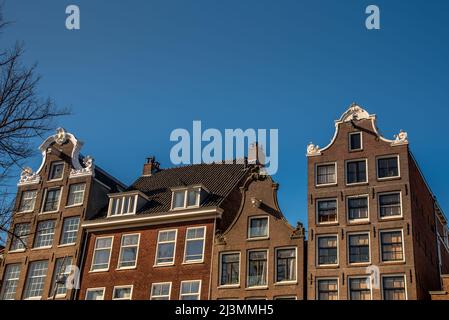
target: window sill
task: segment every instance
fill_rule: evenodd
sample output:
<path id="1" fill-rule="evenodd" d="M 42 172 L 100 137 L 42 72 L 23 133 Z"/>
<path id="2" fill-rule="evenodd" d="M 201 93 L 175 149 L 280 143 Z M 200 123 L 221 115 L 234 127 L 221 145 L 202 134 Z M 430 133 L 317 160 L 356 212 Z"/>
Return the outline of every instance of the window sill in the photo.
<path id="1" fill-rule="evenodd" d="M 128 267 L 122 267 L 116 268 L 116 271 L 120 271 L 133 270 L 137 269 L 137 264 L 136 266 Z"/>
<path id="2" fill-rule="evenodd" d="M 202 261 L 189 261 L 185 262 L 187 261 L 182 262 L 182 265 L 190 265 L 199 264 L 203 264 L 204 262 L 204 260 L 200 260 Z"/>
<path id="3" fill-rule="evenodd" d="M 58 213 L 59 211 L 59 207 L 57 210 L 53 211 L 40 212 L 39 215 L 51 214 Z"/>
<path id="4" fill-rule="evenodd" d="M 316 224 L 317 227 L 328 226 L 338 226 L 339 224 L 338 220 L 337 222 L 320 222 Z"/>
<path id="5" fill-rule="evenodd" d="M 31 251 L 36 251 L 41 250 L 50 249 L 54 246 L 46 246 L 42 247 L 32 248 Z"/>
<path id="6" fill-rule="evenodd" d="M 401 176 L 394 176 L 392 177 L 377 177 L 377 181 L 381 182 L 384 181 L 396 180 L 400 180 L 401 178 Z"/>
<path id="7" fill-rule="evenodd" d="M 33 213 L 34 211 L 34 207 L 32 210 L 22 211 L 18 211 L 17 214 L 22 214 Z"/>
<path id="8" fill-rule="evenodd" d="M 363 219 L 358 220 L 348 220 L 348 224 L 351 225 L 357 225 L 370 224 L 370 220 L 368 219 Z"/>
<path id="9" fill-rule="evenodd" d="M 400 260 L 402 261 L 381 261 L 381 265 L 401 265 L 406 263 L 405 260 Z"/>
<path id="10" fill-rule="evenodd" d="M 236 284 L 232 285 L 232 284 L 230 285 L 221 285 L 216 288 L 221 289 L 236 289 L 240 288 L 240 284 Z"/>
<path id="11" fill-rule="evenodd" d="M 367 181 L 363 181 L 365 182 L 348 183 L 346 183 L 346 186 L 350 187 L 354 186 L 358 186 L 369 185 L 369 182 Z"/>
<path id="12" fill-rule="evenodd" d="M 358 262 L 354 263 L 348 263 L 348 267 L 362 267 L 371 265 L 371 262 Z"/>
<path id="13" fill-rule="evenodd" d="M 291 281 L 287 281 L 277 282 L 273 284 L 276 286 L 282 286 L 293 285 L 297 285 L 298 282 L 295 280 Z"/>
<path id="14" fill-rule="evenodd" d="M 255 241 L 264 240 L 268 240 L 271 238 L 268 236 L 266 237 L 260 237 L 248 238 L 245 240 L 250 241 Z"/>
<path id="15" fill-rule="evenodd" d="M 109 270 L 109 268 L 105 269 L 99 269 L 95 270 L 91 270 L 87 273 L 95 273 L 108 272 Z"/>
<path id="16" fill-rule="evenodd" d="M 249 291 L 253 290 L 267 290 L 268 288 L 268 286 L 266 285 L 264 286 L 258 286 L 248 287 L 244 289 Z"/>
<path id="17" fill-rule="evenodd" d="M 338 268 L 339 266 L 339 264 L 330 264 L 328 265 L 317 265 L 317 267 L 315 268 L 320 269 L 327 269 Z"/>
<path id="18" fill-rule="evenodd" d="M 62 181 L 64 177 L 60 177 L 62 178 L 54 178 L 56 179 L 47 180 L 47 183 L 58 182 L 58 181 Z"/>
<path id="19" fill-rule="evenodd" d="M 381 217 L 379 217 L 379 221 L 389 221 L 402 220 L 405 218 L 402 215 L 398 216 Z"/>
<path id="20" fill-rule="evenodd" d="M 39 297 L 34 297 L 26 298 L 23 300 L 41 300 L 42 297 L 41 296 Z"/>
<path id="21" fill-rule="evenodd" d="M 60 294 L 55 296 L 50 296 L 46 299 L 48 300 L 63 299 L 67 298 L 66 297 L 66 294 Z"/>
<path id="22" fill-rule="evenodd" d="M 163 264 L 157 264 L 153 265 L 153 268 L 170 267 L 175 265 L 174 261 L 173 263 Z"/>
<path id="23" fill-rule="evenodd" d="M 315 184 L 315 187 L 318 188 L 329 187 L 336 186 L 339 184 L 337 183 L 330 183 L 326 184 Z"/>
<path id="24" fill-rule="evenodd" d="M 69 205 L 65 206 L 66 209 L 80 207 L 84 206 L 83 205 L 83 203 L 78 203 L 80 204 Z"/>
<path id="25" fill-rule="evenodd" d="M 8 251 L 8 254 L 21 253 L 26 251 L 26 249 L 18 249 L 16 250 Z"/>
<path id="26" fill-rule="evenodd" d="M 69 244 L 64 244 L 58 245 L 58 248 L 61 248 L 68 247 L 76 245 L 76 243 L 67 243 Z"/>

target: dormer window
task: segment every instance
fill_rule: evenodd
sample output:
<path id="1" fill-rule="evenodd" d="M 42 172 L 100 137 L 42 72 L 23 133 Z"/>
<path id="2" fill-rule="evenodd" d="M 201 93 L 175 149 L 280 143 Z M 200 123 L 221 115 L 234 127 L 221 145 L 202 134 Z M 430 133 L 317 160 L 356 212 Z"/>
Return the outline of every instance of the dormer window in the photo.
<path id="1" fill-rule="evenodd" d="M 202 199 L 202 195 L 204 195 L 206 191 L 202 186 L 193 186 L 195 187 L 179 188 L 172 189 L 173 194 L 172 195 L 172 210 L 184 209 L 188 208 L 199 207 L 201 203 Z"/>
<path id="2" fill-rule="evenodd" d="M 144 203 L 148 200 L 146 196 L 140 192 L 138 193 L 132 192 L 134 193 L 116 194 L 110 195 L 109 208 L 108 212 L 108 216 L 115 216 L 135 214 L 139 208 L 143 206 Z"/>
<path id="3" fill-rule="evenodd" d="M 60 161 L 56 162 L 54 162 L 51 164 L 49 176 L 49 180 L 57 180 L 62 179 L 63 175 L 64 166 L 64 162 Z"/>

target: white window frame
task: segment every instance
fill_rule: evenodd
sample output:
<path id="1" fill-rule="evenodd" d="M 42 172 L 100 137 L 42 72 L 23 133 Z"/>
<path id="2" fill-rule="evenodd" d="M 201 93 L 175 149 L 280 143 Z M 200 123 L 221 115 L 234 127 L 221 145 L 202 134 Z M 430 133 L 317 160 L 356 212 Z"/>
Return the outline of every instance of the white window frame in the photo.
<path id="1" fill-rule="evenodd" d="M 389 192 L 381 192 L 377 193 L 377 205 L 378 209 L 377 211 L 379 220 L 390 220 L 399 219 L 403 218 L 403 206 L 402 195 L 402 191 L 391 191 Z M 390 195 L 392 194 L 399 194 L 400 206 L 400 215 L 390 216 L 382 217 L 381 214 L 380 197 L 383 195 Z"/>
<path id="2" fill-rule="evenodd" d="M 241 256 L 241 252 L 239 251 L 224 251 L 219 253 L 219 287 L 228 288 L 236 287 L 240 287 L 241 279 L 241 261 L 242 263 Z M 223 255 L 234 255 L 237 254 L 239 255 L 238 269 L 239 271 L 238 279 L 238 283 L 234 284 L 223 284 L 221 283 L 222 275 L 222 261 Z"/>
<path id="3" fill-rule="evenodd" d="M 373 300 L 373 287 L 371 279 L 371 275 L 367 275 L 369 274 L 365 275 L 348 276 L 347 280 L 348 294 L 348 300 L 353 301 L 357 301 L 351 299 L 351 290 L 350 281 L 354 279 L 368 279 L 370 294 L 370 300 Z"/>
<path id="4" fill-rule="evenodd" d="M 125 194 L 127 195 L 123 195 L 110 197 L 109 201 L 108 212 L 108 217 L 115 217 L 120 216 L 133 215 L 136 213 L 137 207 L 138 198 L 138 194 Z M 131 212 L 128 212 L 124 213 L 124 207 L 125 199 L 130 198 L 130 197 L 134 197 L 134 199 L 133 208 Z M 116 213 L 112 214 L 112 208 L 113 202 L 117 200 L 118 199 L 120 199 L 120 203 L 118 207 L 116 207 Z M 129 210 L 129 206 L 128 204 L 128 208 Z"/>
<path id="5" fill-rule="evenodd" d="M 4 273 L 2 281 L 2 285 L 0 293 L 0 299 L 3 300 L 15 300 L 15 296 L 17 295 L 17 289 L 19 288 L 19 284 L 20 278 L 22 271 L 21 264 L 20 262 L 18 263 L 14 263 L 6 264 L 4 268 Z M 15 281 L 14 299 L 6 299 L 4 298 L 6 286 L 7 282 L 8 283 L 14 281 Z M 7 269 L 14 266 L 15 267 L 17 267 L 18 265 L 19 271 L 17 277 L 6 278 L 7 274 L 8 275 L 6 271 L 10 271 Z"/>
<path id="6" fill-rule="evenodd" d="M 339 266 L 339 261 L 340 263 L 339 256 L 339 252 L 340 254 L 339 247 L 339 234 L 337 233 L 332 233 L 330 234 L 324 234 L 316 235 L 316 247 L 315 258 L 316 266 L 319 267 L 334 267 Z M 325 237 L 332 237 L 336 237 L 337 251 L 337 262 L 334 264 L 319 264 L 319 239 Z"/>
<path id="7" fill-rule="evenodd" d="M 172 282 L 159 282 L 157 283 L 152 283 L 151 287 L 150 296 L 150 300 L 158 300 L 152 298 L 159 298 L 168 297 L 168 300 L 171 300 L 171 296 Z M 168 296 L 162 295 L 155 296 L 154 293 L 154 286 L 156 286 L 157 285 L 168 285 L 169 287 L 169 291 Z"/>
<path id="8" fill-rule="evenodd" d="M 74 259 L 70 256 L 66 256 L 68 257 L 55 257 L 53 267 L 53 271 L 50 287 L 49 298 L 63 298 L 67 296 L 67 291 L 68 293 L 69 288 L 65 287 L 66 292 L 63 294 L 59 294 L 55 293 L 57 277 L 59 275 L 69 276 L 71 272 L 67 272 L 67 269 L 64 269 L 64 272 L 62 272 L 57 275 L 56 272 L 58 271 L 56 267 L 57 267 L 57 264 L 58 260 L 65 262 L 65 259 L 70 259 L 68 260 L 72 262 L 70 264 L 65 266 L 66 268 L 73 264 Z M 63 263 L 61 267 L 65 267 Z M 58 288 L 60 288 L 60 284 L 59 283 Z"/>
<path id="9" fill-rule="evenodd" d="M 81 217 L 79 216 L 69 216 L 62 219 L 62 224 L 61 233 L 59 241 L 60 241 L 58 247 L 62 247 L 75 245 L 78 238 L 81 224 Z M 75 242 L 70 242 L 62 244 L 63 243 L 61 243 L 64 237 L 65 232 L 64 229 L 65 224 L 68 219 L 75 219 L 73 218 L 78 218 L 78 227 L 76 232 L 77 234 Z M 69 231 L 69 233 L 74 233 L 73 229 Z"/>
<path id="10" fill-rule="evenodd" d="M 317 187 L 334 186 L 338 184 L 338 177 L 337 166 L 337 162 L 327 162 L 323 163 L 316 163 L 315 166 L 315 186 Z M 318 184 L 318 167 L 323 166 L 331 166 L 329 165 L 334 165 L 335 169 L 335 182 L 333 183 Z"/>
<path id="11" fill-rule="evenodd" d="M 275 284 L 296 284 L 298 280 L 298 256 L 297 247 L 295 246 L 287 246 L 285 247 L 276 247 L 275 250 L 274 260 L 275 260 L 274 266 L 275 270 L 274 274 L 275 278 Z M 295 279 L 293 280 L 277 281 L 277 259 L 278 261 L 277 252 L 280 250 L 293 250 L 291 249 L 295 250 Z"/>
<path id="12" fill-rule="evenodd" d="M 182 300 L 182 297 L 188 295 L 194 295 L 191 293 L 182 293 L 182 284 L 184 283 L 199 282 L 198 299 L 199 300 L 201 300 L 201 292 L 202 280 L 184 280 L 186 281 L 181 281 L 180 285 L 179 294 L 179 300 Z"/>
<path id="13" fill-rule="evenodd" d="M 403 229 L 399 228 L 395 228 L 393 229 L 385 229 L 379 230 L 379 259 L 381 263 L 386 264 L 400 264 L 406 261 L 405 256 L 406 254 L 404 244 L 404 233 Z M 403 256 L 402 260 L 386 261 L 383 260 L 382 253 L 382 233 L 385 233 L 396 232 L 398 231 L 402 232 L 401 233 L 402 258 Z"/>
<path id="14" fill-rule="evenodd" d="M 63 161 L 55 161 L 50 164 L 50 169 L 48 175 L 48 180 L 46 181 L 58 181 L 63 180 L 64 176 L 65 166 L 65 162 Z M 63 165 L 62 174 L 60 178 L 56 178 L 52 179 L 51 176 L 53 171 L 53 167 L 60 164 L 62 164 Z"/>
<path id="15" fill-rule="evenodd" d="M 346 245 L 347 259 L 348 265 L 352 266 L 367 265 L 371 264 L 371 257 L 372 253 L 371 244 L 371 236 L 369 231 L 362 231 L 358 232 L 348 232 L 346 235 Z M 369 260 L 366 262 L 350 262 L 350 252 L 349 250 L 350 246 L 350 242 L 349 240 L 350 236 L 356 236 L 358 235 L 368 235 L 368 242 L 369 256 Z"/>
<path id="16" fill-rule="evenodd" d="M 133 285 L 120 285 L 118 286 L 114 286 L 113 289 L 112 300 L 132 300 L 133 292 Z M 118 288 L 119 289 L 127 289 L 129 288 L 130 290 L 130 295 L 129 299 L 125 298 L 114 298 L 115 294 Z"/>
<path id="17" fill-rule="evenodd" d="M 50 187 L 45 189 L 44 193 L 44 197 L 42 203 L 41 212 L 39 213 L 43 214 L 46 214 L 58 212 L 61 204 L 61 199 L 64 187 L 60 186 L 56 186 L 58 187 Z M 60 190 L 58 200 L 57 209 L 52 211 L 44 211 L 47 200 L 48 192 L 53 190 L 57 190 L 58 189 Z"/>
<path id="18" fill-rule="evenodd" d="M 339 223 L 339 202 L 337 197 L 333 197 L 335 198 L 324 198 L 316 199 L 315 204 L 315 212 L 316 210 L 315 217 L 316 225 L 334 225 Z M 319 222 L 319 202 L 330 201 L 335 199 L 336 203 L 336 221 L 328 222 Z"/>
<path id="19" fill-rule="evenodd" d="M 260 240 L 269 239 L 270 235 L 270 222 L 269 215 L 256 215 L 248 217 L 248 223 L 247 236 L 247 240 L 251 241 L 252 240 Z M 263 218 L 267 220 L 267 235 L 265 236 L 261 236 L 251 237 L 250 230 L 251 232 L 251 221 L 257 219 L 261 219 Z"/>
<path id="20" fill-rule="evenodd" d="M 41 291 L 42 291 L 40 296 L 31 296 L 27 298 L 24 298 L 24 300 L 39 300 L 41 299 L 43 294 L 44 294 L 45 284 L 46 281 L 48 276 L 49 266 L 49 261 L 47 260 L 36 260 L 34 261 L 30 261 L 28 265 L 25 281 L 25 284 L 23 290 L 23 296 L 25 297 L 27 292 L 28 282 L 31 278 L 30 277 L 30 273 L 31 265 L 34 263 L 43 262 L 47 262 L 47 267 L 45 276 L 35 276 L 32 278 L 44 278 L 43 281 L 43 285 Z"/>
<path id="21" fill-rule="evenodd" d="M 114 236 L 106 236 L 102 237 L 97 237 L 95 240 L 94 249 L 93 251 L 91 264 L 90 271 L 88 271 L 92 273 L 95 272 L 101 272 L 108 271 L 110 267 L 110 263 L 111 259 L 113 246 L 114 242 Z M 106 250 L 106 248 L 97 249 L 97 244 L 100 239 L 111 239 L 111 244 L 109 248 L 109 257 L 108 264 L 107 268 L 97 269 L 95 269 L 93 268 L 95 259 L 95 254 L 97 250 Z"/>
<path id="22" fill-rule="evenodd" d="M 395 277 L 403 277 L 404 279 L 404 286 L 405 296 L 405 300 L 408 300 L 407 281 L 407 277 L 405 273 L 396 273 L 392 274 L 382 274 L 380 277 L 381 284 L 380 282 L 381 288 L 381 299 L 384 300 L 385 300 L 384 295 L 384 285 L 383 280 L 384 278 Z"/>
<path id="23" fill-rule="evenodd" d="M 36 190 L 25 190 L 21 192 L 21 197 L 19 205 L 19 213 L 24 213 L 33 212 L 36 206 L 37 195 L 38 191 Z M 21 210 L 24 199 L 25 199 L 24 196 L 26 193 L 34 193 L 34 198 L 27 199 L 27 200 L 34 199 L 32 208 L 27 210 Z"/>
<path id="24" fill-rule="evenodd" d="M 377 180 L 381 181 L 390 180 L 401 178 L 400 158 L 399 154 L 391 154 L 393 155 L 388 155 L 380 156 L 376 157 L 376 176 Z M 397 159 L 398 170 L 398 174 L 397 176 L 387 177 L 379 177 L 379 165 L 378 161 L 382 159 L 394 158 L 396 157 Z"/>
<path id="25" fill-rule="evenodd" d="M 350 132 L 348 135 L 348 149 L 350 152 L 357 151 L 362 151 L 364 149 L 363 146 L 363 133 L 360 131 L 353 131 L 355 132 Z M 351 136 L 359 134 L 360 136 L 360 148 L 356 149 L 352 149 L 351 146 Z"/>
<path id="26" fill-rule="evenodd" d="M 36 225 L 35 236 L 33 240 L 33 243 L 32 250 L 46 249 L 54 247 L 53 246 L 55 241 L 56 227 L 56 220 L 54 219 L 48 219 L 50 220 L 45 220 L 37 221 Z M 53 228 L 52 239 L 52 243 L 51 245 L 41 246 L 36 246 L 36 244 L 39 239 L 39 224 L 47 222 L 51 222 L 52 220 L 54 223 Z"/>
<path id="27" fill-rule="evenodd" d="M 122 234 L 121 238 L 120 239 L 120 245 L 119 258 L 117 264 L 117 270 L 135 269 L 137 266 L 138 259 L 140 247 L 140 233 L 131 233 L 129 234 Z M 136 258 L 133 266 L 124 266 L 122 267 L 120 266 L 123 253 L 123 249 L 128 247 L 137 247 L 136 254 Z M 138 237 L 136 245 L 128 245 L 124 246 L 123 243 L 123 238 L 127 236 L 136 236 Z"/>
<path id="28" fill-rule="evenodd" d="M 319 300 L 319 281 L 322 280 L 337 280 L 337 300 L 340 300 L 340 278 L 338 277 L 316 277 L 315 280 L 315 300 Z M 321 300 L 322 301 L 327 301 L 325 300 Z M 331 300 L 326 300 L 329 301 L 333 301 Z"/>
<path id="29" fill-rule="evenodd" d="M 167 229 L 165 230 L 159 230 L 157 234 L 157 240 L 156 238 L 157 243 L 155 255 L 154 267 L 171 266 L 175 264 L 176 256 L 177 241 L 178 229 Z M 159 241 L 159 236 L 161 232 L 172 232 L 174 231 L 175 232 L 175 236 L 174 240 L 168 241 L 164 241 L 161 243 L 174 243 L 173 256 L 172 262 L 166 262 L 158 263 L 158 252 L 160 242 Z"/>
<path id="30" fill-rule="evenodd" d="M 78 206 L 82 206 L 84 202 L 86 187 L 86 183 L 74 183 L 68 186 L 70 187 L 68 188 L 69 192 L 67 196 L 67 203 L 66 208 L 76 207 Z M 84 188 L 82 192 L 82 199 L 80 203 L 75 203 L 70 205 L 68 204 L 70 197 L 70 196 L 72 189 L 73 186 L 77 186 L 78 185 L 84 185 Z M 77 191 L 74 193 L 81 193 L 81 191 Z"/>
<path id="31" fill-rule="evenodd" d="M 102 291 L 102 299 L 98 299 L 100 300 L 104 300 L 105 296 L 105 289 L 107 288 L 103 287 L 98 287 L 96 288 L 87 288 L 86 291 L 85 295 L 84 300 L 87 300 L 88 292 L 97 291 Z"/>
<path id="32" fill-rule="evenodd" d="M 11 239 L 9 253 L 19 252 L 23 252 L 26 251 L 28 242 L 29 242 L 29 238 L 31 234 L 31 223 L 29 222 L 19 222 L 14 225 L 13 232 L 14 234 Z M 20 236 L 17 235 L 15 230 L 18 225 L 28 225 L 28 234 Z M 24 248 L 15 249 L 11 249 L 15 241 L 20 241 L 18 242 L 25 246 Z"/>
<path id="33" fill-rule="evenodd" d="M 206 234 L 207 230 L 206 226 L 200 226 L 196 227 L 190 227 L 186 229 L 185 242 L 184 251 L 183 264 L 187 264 L 202 263 L 204 262 L 204 258 L 206 241 Z M 197 240 L 201 240 L 203 241 L 202 250 L 202 257 L 201 259 L 187 260 L 186 261 L 187 247 L 189 241 L 195 241 Z M 192 229 L 203 229 L 203 237 L 201 238 L 187 239 L 189 229 L 190 230 Z"/>
<path id="34" fill-rule="evenodd" d="M 202 187 L 198 186 L 194 187 L 186 188 L 176 188 L 172 189 L 171 206 L 171 210 L 182 210 L 192 208 L 197 208 L 200 206 L 201 200 L 201 193 L 203 189 Z M 174 199 L 175 193 L 179 193 L 180 192 L 184 192 L 184 205 L 181 207 L 174 207 Z M 197 191 L 197 194 L 196 201 L 195 205 L 188 205 L 188 195 L 189 191 Z"/>
<path id="35" fill-rule="evenodd" d="M 349 159 L 345 161 L 345 182 L 347 186 L 349 186 L 360 185 L 369 183 L 369 172 L 368 159 L 366 158 L 361 158 L 359 159 Z M 366 175 L 366 180 L 361 182 L 348 183 L 348 163 L 357 162 L 362 162 L 360 161 L 365 161 Z"/>
<path id="36" fill-rule="evenodd" d="M 346 196 L 346 218 L 349 224 L 355 224 L 359 223 L 366 222 L 370 221 L 370 196 L 367 194 L 359 194 L 361 195 L 356 195 Z M 350 219 L 349 208 L 349 200 L 352 199 L 356 199 L 358 198 L 366 198 L 367 200 L 367 218 L 359 219 Z"/>
<path id="37" fill-rule="evenodd" d="M 249 249 L 248 251 L 247 249 L 246 266 L 246 288 L 251 290 L 252 289 L 268 288 L 269 278 L 269 267 L 270 263 L 269 258 L 269 249 Z M 249 284 L 249 276 L 250 274 L 249 269 L 250 265 L 249 263 L 250 253 L 252 252 L 266 252 L 266 283 L 265 285 L 251 286 Z"/>

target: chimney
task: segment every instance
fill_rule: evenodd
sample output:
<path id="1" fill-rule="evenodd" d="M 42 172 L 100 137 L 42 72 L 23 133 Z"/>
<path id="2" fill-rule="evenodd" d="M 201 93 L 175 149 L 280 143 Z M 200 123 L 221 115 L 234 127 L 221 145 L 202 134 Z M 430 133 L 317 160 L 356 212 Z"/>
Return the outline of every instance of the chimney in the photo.
<path id="1" fill-rule="evenodd" d="M 254 164 L 264 166 L 265 164 L 265 154 L 262 146 L 257 143 L 259 142 L 254 142 L 256 143 L 252 143 L 249 147 L 248 154 L 248 158 L 247 160 L 249 164 Z"/>
<path id="2" fill-rule="evenodd" d="M 156 161 L 154 156 L 150 156 L 152 157 L 148 157 L 145 164 L 144 163 L 143 172 L 143 176 L 150 176 L 154 173 L 160 170 L 159 166 L 160 166 L 159 162 Z"/>

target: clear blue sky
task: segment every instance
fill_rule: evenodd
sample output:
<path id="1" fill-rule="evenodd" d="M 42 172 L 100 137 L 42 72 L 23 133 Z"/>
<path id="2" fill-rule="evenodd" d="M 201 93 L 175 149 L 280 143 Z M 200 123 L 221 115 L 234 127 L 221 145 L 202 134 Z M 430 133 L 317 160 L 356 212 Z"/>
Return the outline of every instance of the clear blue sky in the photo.
<path id="1" fill-rule="evenodd" d="M 26 63 L 39 62 L 38 70 L 43 76 L 41 90 L 43 94 L 52 96 L 59 105 L 72 107 L 73 115 L 58 122 L 85 142 L 83 154 L 91 154 L 102 167 L 129 184 L 140 174 L 145 157 L 154 154 L 164 166 L 170 166 L 169 153 L 173 143 L 169 141 L 170 132 L 176 128 L 191 128 L 193 120 L 202 120 L 204 128 L 279 128 L 280 166 L 275 178 L 280 184 L 280 205 L 290 222 L 307 221 L 306 162 L 305 152 L 307 143 L 312 141 L 324 147 L 334 134 L 334 121 L 354 100 L 371 112 L 378 114 L 378 126 L 385 136 L 390 138 L 401 129 L 408 131 L 412 149 L 444 209 L 449 212 L 447 160 L 449 156 L 449 22 L 449 1 L 381 1 L 331 0 L 327 1 L 199 0 L 118 1 L 86 0 L 57 1 L 43 0 L 6 0 L 5 17 L 15 22 L 1 37 L 0 47 L 18 40 L 26 42 Z M 65 30 L 65 7 L 70 4 L 78 4 L 81 10 L 81 31 Z M 368 31 L 365 27 L 365 8 L 370 4 L 379 5 L 381 12 L 381 31 Z M 38 156 L 28 162 L 35 170 L 41 160 Z"/>

